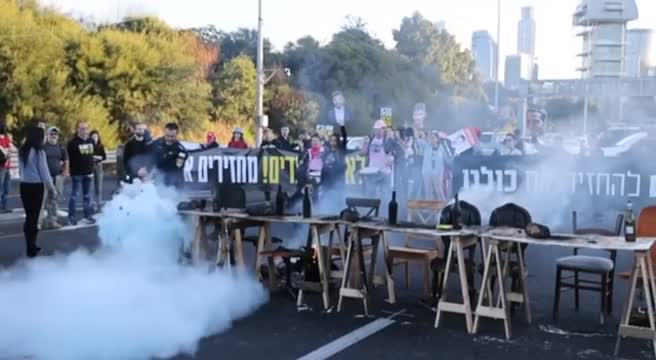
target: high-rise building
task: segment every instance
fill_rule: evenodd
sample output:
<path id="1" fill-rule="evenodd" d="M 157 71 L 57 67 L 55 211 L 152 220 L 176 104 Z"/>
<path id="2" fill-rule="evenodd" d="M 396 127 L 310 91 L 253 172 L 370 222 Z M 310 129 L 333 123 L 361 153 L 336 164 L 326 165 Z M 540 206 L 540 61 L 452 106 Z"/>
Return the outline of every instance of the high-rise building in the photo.
<path id="1" fill-rule="evenodd" d="M 624 60 L 626 32 L 627 23 L 638 18 L 638 12 L 635 0 L 581 0 L 573 16 L 573 24 L 582 29 L 578 34 L 582 39 L 582 51 L 578 55 L 582 60 L 579 69 L 582 78 L 614 78 L 624 76 Z"/>
<path id="2" fill-rule="evenodd" d="M 650 59 L 651 53 L 653 46 L 653 30 L 649 29 L 629 29 L 626 34 L 626 44 L 624 64 L 624 72 L 627 77 L 639 77 L 647 74 L 647 69 L 651 62 L 656 59 Z"/>
<path id="3" fill-rule="evenodd" d="M 498 47 L 496 43 L 491 36 L 488 31 L 484 30 L 473 32 L 472 37 L 472 51 L 476 66 L 477 73 L 482 81 L 494 81 L 497 77 L 497 71 L 498 67 L 496 63 Z"/>
<path id="4" fill-rule="evenodd" d="M 525 53 L 535 57 L 536 24 L 534 18 L 534 12 L 533 7 L 521 7 L 521 18 L 518 23 L 517 44 L 517 53 Z"/>
<path id="5" fill-rule="evenodd" d="M 510 55 L 506 56 L 505 61 L 504 84 L 505 87 L 512 90 L 518 89 L 523 81 L 532 80 L 534 73 L 533 58 L 531 55 L 524 53 L 514 55 Z"/>

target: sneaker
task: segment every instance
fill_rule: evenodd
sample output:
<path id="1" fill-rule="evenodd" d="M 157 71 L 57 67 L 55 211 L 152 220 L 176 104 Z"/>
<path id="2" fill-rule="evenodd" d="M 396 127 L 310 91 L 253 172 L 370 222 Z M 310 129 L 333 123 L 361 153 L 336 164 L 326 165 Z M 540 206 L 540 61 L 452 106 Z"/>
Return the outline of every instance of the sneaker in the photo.
<path id="1" fill-rule="evenodd" d="M 95 220 L 91 217 L 88 217 L 81 220 L 80 223 L 84 225 L 90 225 L 95 224 Z"/>
<path id="2" fill-rule="evenodd" d="M 68 224 L 71 226 L 76 226 L 77 224 L 77 220 L 71 217 L 69 217 L 68 220 Z"/>
<path id="3" fill-rule="evenodd" d="M 7 214 L 12 212 L 12 210 L 10 209 L 0 209 L 0 214 Z"/>
<path id="4" fill-rule="evenodd" d="M 54 230 L 61 229 L 63 226 L 60 224 L 54 221 L 50 222 L 48 222 L 43 225 L 42 225 L 41 229 L 44 230 Z"/>
<path id="5" fill-rule="evenodd" d="M 68 217 L 68 212 L 60 210 L 58 210 L 57 213 L 58 216 L 61 217 L 65 218 Z"/>

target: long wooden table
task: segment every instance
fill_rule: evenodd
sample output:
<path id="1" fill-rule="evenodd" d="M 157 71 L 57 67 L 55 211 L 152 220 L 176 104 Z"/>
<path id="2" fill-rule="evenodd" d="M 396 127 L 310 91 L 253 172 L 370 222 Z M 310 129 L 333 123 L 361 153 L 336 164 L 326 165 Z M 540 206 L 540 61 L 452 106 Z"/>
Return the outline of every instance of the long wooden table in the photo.
<path id="1" fill-rule="evenodd" d="M 497 228 L 486 232 L 481 235 L 487 249 L 486 253 L 483 280 L 481 285 L 474 326 L 474 332 L 478 331 L 479 317 L 485 317 L 503 320 L 507 338 L 510 338 L 510 324 L 507 304 L 510 297 L 519 297 L 519 301 L 523 303 L 530 316 L 530 305 L 524 277 L 526 273 L 521 249 L 517 249 L 518 253 L 521 278 L 522 294 L 510 294 L 504 289 L 502 264 L 508 265 L 506 261 L 502 262 L 499 248 L 502 243 L 510 243 L 518 248 L 520 244 L 528 244 L 540 246 L 556 246 L 572 248 L 630 251 L 634 253 L 635 260 L 631 275 L 629 292 L 622 315 L 618 331 L 615 354 L 619 353 L 621 338 L 630 337 L 651 340 L 656 354 L 656 327 L 654 315 L 656 301 L 656 285 L 652 261 L 649 253 L 650 249 L 656 241 L 655 237 L 640 237 L 634 242 L 626 242 L 624 237 L 618 236 L 582 235 L 565 235 L 566 239 L 537 239 L 527 236 L 523 230 L 508 228 Z M 639 276 L 642 280 L 642 289 L 645 297 L 650 326 L 649 328 L 630 325 L 630 316 L 633 308 Z M 491 297 L 489 282 L 492 277 L 497 278 L 499 299 L 495 303 Z M 486 294 L 489 298 L 489 305 L 483 305 Z"/>
<path id="2" fill-rule="evenodd" d="M 448 285 L 448 271 L 445 271 L 443 285 L 444 291 L 439 303 L 435 323 L 435 327 L 439 325 L 440 316 L 442 312 L 453 312 L 465 315 L 468 332 L 471 328 L 473 315 L 470 305 L 468 292 L 469 286 L 466 274 L 464 254 L 463 249 L 477 242 L 479 230 L 475 228 L 469 228 L 458 230 L 449 230 L 429 229 L 417 227 L 392 226 L 381 221 L 360 221 L 355 223 L 344 223 L 351 228 L 351 236 L 347 252 L 345 274 L 340 291 L 339 305 L 341 305 L 343 298 L 354 298 L 363 300 L 365 313 L 367 313 L 368 295 L 367 283 L 372 283 L 378 243 L 374 240 L 368 281 L 363 281 L 359 288 L 350 287 L 348 281 L 353 263 L 354 256 L 362 257 L 362 246 L 359 240 L 360 232 L 366 230 L 378 232 L 382 240 L 385 262 L 386 279 L 388 294 L 388 300 L 391 304 L 396 302 L 396 298 L 394 280 L 392 276 L 393 266 L 388 255 L 389 247 L 389 233 L 403 233 L 421 239 L 440 241 L 442 237 L 452 237 L 447 254 L 447 270 L 454 260 L 453 255 L 457 258 L 459 276 L 465 301 L 461 303 L 454 303 L 446 301 L 446 289 Z"/>
<path id="3" fill-rule="evenodd" d="M 218 239 L 218 248 L 216 256 L 216 261 L 218 265 L 223 265 L 227 259 L 229 263 L 230 248 L 234 247 L 235 259 L 235 263 L 239 266 L 245 266 L 243 251 L 243 234 L 241 232 L 241 227 L 248 227 L 259 226 L 259 223 L 248 222 L 248 219 L 240 219 L 228 216 L 234 212 L 227 211 L 215 212 L 196 210 L 185 210 L 178 213 L 192 218 L 193 228 L 193 235 L 191 249 L 192 262 L 197 263 L 202 259 L 207 260 L 209 249 L 209 239 L 206 233 L 206 226 L 211 223 L 220 228 Z M 233 235 L 230 234 L 230 229 L 233 229 Z"/>
<path id="4" fill-rule="evenodd" d="M 328 290 L 330 271 L 330 260 L 332 252 L 333 234 L 337 237 L 340 255 L 343 259 L 345 246 L 341 237 L 338 226 L 341 221 L 336 218 L 318 217 L 304 218 L 300 216 L 254 216 L 238 211 L 223 211 L 219 212 L 197 211 L 179 211 L 180 214 L 192 216 L 194 220 L 194 235 L 192 245 L 192 259 L 197 262 L 208 250 L 207 239 L 204 228 L 210 220 L 221 225 L 222 229 L 217 252 L 217 264 L 222 264 L 229 256 L 232 238 L 234 238 L 235 262 L 240 266 L 244 266 L 242 236 L 240 226 L 258 227 L 258 236 L 255 266 L 256 275 L 260 276 L 259 268 L 266 259 L 267 263 L 270 289 L 276 287 L 275 268 L 272 255 L 273 248 L 271 223 L 283 223 L 306 224 L 310 226 L 310 236 L 307 246 L 315 249 L 318 259 L 319 273 L 321 280 L 318 286 L 321 293 L 325 310 L 330 307 L 330 302 Z M 330 233 L 330 239 L 327 249 L 327 254 L 323 253 L 320 237 L 325 233 Z M 302 305 L 304 290 L 316 288 L 312 284 L 308 283 L 300 289 L 297 301 L 298 306 Z M 232 237 L 228 233 L 230 228 L 234 228 Z"/>
<path id="5" fill-rule="evenodd" d="M 273 287 L 275 282 L 274 275 L 275 270 L 272 265 L 272 256 L 266 253 L 267 250 L 272 250 L 273 245 L 271 239 L 271 223 L 280 223 L 307 224 L 310 228 L 310 238 L 306 247 L 312 247 L 317 254 L 320 280 L 319 284 L 325 311 L 330 308 L 329 287 L 330 267 L 330 260 L 332 253 L 332 245 L 333 235 L 336 235 L 339 244 L 340 254 L 343 257 L 344 244 L 339 231 L 339 226 L 340 220 L 336 218 L 316 217 L 305 218 L 300 216 L 253 216 L 243 213 L 230 213 L 225 215 L 227 219 L 244 220 L 259 222 L 261 225 L 260 236 L 258 237 L 256 271 L 261 264 L 263 255 L 268 259 L 269 265 L 269 274 L 270 286 Z M 297 299 L 297 306 L 302 305 L 303 298 L 305 290 L 315 288 L 310 284 L 304 284 L 299 291 Z M 325 255 L 321 242 L 321 235 L 326 233 L 330 235 L 329 243 Z"/>
<path id="6" fill-rule="evenodd" d="M 404 233 L 423 238 L 434 238 L 437 242 L 441 237 L 449 236 L 452 240 L 447 251 L 447 261 L 443 284 L 443 294 L 438 304 L 435 324 L 437 328 L 442 311 L 464 314 L 468 332 L 477 334 L 480 317 L 503 320 L 507 339 L 511 336 L 508 302 L 523 303 L 529 323 L 531 318 L 529 295 L 526 284 L 526 266 L 520 246 L 524 244 L 605 250 L 630 251 L 634 253 L 635 261 L 631 274 L 629 291 L 620 322 L 615 351 L 618 355 L 622 338 L 629 337 L 651 340 L 656 354 L 656 279 L 649 251 L 656 241 L 656 237 L 639 237 L 636 242 L 629 243 L 622 237 L 591 235 L 566 235 L 567 238 L 536 239 L 527 236 L 523 230 L 511 228 L 495 228 L 482 233 L 478 228 L 467 228 L 460 230 L 442 230 L 388 225 L 381 221 L 363 221 L 352 223 L 333 218 L 320 217 L 308 218 L 297 216 L 253 216 L 240 212 L 223 211 L 218 213 L 202 211 L 179 211 L 194 218 L 194 239 L 192 245 L 193 258 L 198 261 L 207 247 L 207 238 L 204 234 L 204 227 L 210 221 L 215 221 L 222 226 L 217 257 L 217 261 L 228 253 L 230 246 L 230 227 L 234 227 L 235 262 L 243 267 L 242 236 L 237 225 L 259 226 L 257 270 L 262 262 L 259 254 L 271 247 L 271 223 L 297 223 L 310 225 L 311 244 L 317 252 L 324 308 L 329 309 L 328 282 L 329 262 L 324 256 L 319 235 L 329 230 L 337 232 L 340 248 L 345 248 L 338 229 L 339 225 L 350 226 L 351 237 L 348 248 L 342 258 L 345 265 L 340 293 L 340 304 L 343 298 L 363 298 L 366 307 L 368 293 L 365 282 L 361 288 L 351 288 L 348 281 L 354 257 L 361 250 L 361 243 L 356 240 L 362 230 L 379 232 L 383 245 L 388 295 L 389 302 L 394 303 L 396 298 L 392 267 L 387 253 L 389 248 L 388 232 Z M 476 308 L 473 315 L 470 305 L 464 255 L 464 249 L 478 241 L 479 237 L 483 239 L 484 253 L 484 272 Z M 630 319 L 640 278 L 646 302 L 650 328 L 631 325 Z M 451 303 L 446 300 L 447 279 L 455 255 L 464 303 Z M 515 246 L 519 267 L 521 292 L 506 291 L 504 281 L 509 265 L 508 256 Z M 373 255 L 370 273 L 371 277 L 375 268 L 375 255 Z M 492 300 L 492 290 L 496 290 L 499 295 L 497 301 Z M 506 247 L 506 259 L 502 259 L 501 247 Z M 269 258 L 269 271 L 273 275 L 273 263 Z M 492 278 L 498 280 L 496 285 L 489 284 Z M 374 254 L 378 251 L 374 243 Z M 298 299 L 300 304 L 302 291 Z M 487 296 L 488 303 L 484 304 Z"/>

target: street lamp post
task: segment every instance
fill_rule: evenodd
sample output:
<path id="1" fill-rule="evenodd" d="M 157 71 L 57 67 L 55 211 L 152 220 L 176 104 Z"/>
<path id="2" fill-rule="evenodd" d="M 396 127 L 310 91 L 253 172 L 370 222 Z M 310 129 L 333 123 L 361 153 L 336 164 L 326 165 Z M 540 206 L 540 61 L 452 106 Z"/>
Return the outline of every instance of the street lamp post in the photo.
<path id="1" fill-rule="evenodd" d="M 262 0 L 258 0 L 258 22 L 257 45 L 257 60 L 256 58 L 257 74 L 256 78 L 257 86 L 256 113 L 257 122 L 256 131 L 256 145 L 259 147 L 262 141 L 263 113 L 264 71 L 263 66 L 263 38 L 262 29 L 263 25 L 262 12 Z"/>
<path id="2" fill-rule="evenodd" d="M 495 59 L 495 111 L 499 114 L 499 80 L 500 58 L 500 36 L 501 6 L 501 0 L 497 0 L 497 49 Z"/>

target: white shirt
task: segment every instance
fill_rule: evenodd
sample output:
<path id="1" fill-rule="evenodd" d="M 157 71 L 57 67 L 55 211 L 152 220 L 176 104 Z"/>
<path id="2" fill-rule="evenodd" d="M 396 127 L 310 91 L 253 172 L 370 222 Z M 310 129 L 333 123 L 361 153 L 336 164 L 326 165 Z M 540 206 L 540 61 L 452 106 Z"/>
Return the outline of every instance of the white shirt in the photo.
<path id="1" fill-rule="evenodd" d="M 341 126 L 345 125 L 344 124 L 345 116 L 345 108 L 343 107 L 341 108 L 334 108 L 335 115 L 335 119 L 337 123 Z"/>

